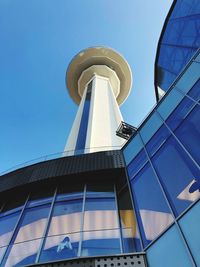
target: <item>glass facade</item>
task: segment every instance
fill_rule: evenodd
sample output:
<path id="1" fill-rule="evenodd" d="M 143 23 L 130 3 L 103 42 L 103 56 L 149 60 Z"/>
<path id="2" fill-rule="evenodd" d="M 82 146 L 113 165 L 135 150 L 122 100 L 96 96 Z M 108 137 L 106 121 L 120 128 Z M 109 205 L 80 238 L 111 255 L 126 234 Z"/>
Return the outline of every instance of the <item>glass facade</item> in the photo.
<path id="1" fill-rule="evenodd" d="M 52 190 L 41 193 L 32 193 L 23 204 L 14 208 L 7 206 L 3 208 L 0 214 L 0 252 L 1 266 L 11 267 L 16 266 L 22 266 L 30 264 L 75 258 L 83 256 L 89 256 L 119 254 L 126 252 L 134 252 L 142 249 L 138 244 L 139 237 L 130 197 L 128 197 L 126 188 L 126 202 L 122 201 L 122 192 L 118 197 L 114 184 L 108 183 L 104 185 L 98 183 L 94 184 L 90 183 L 74 187 L 65 186 Z M 120 205 L 120 211 L 118 207 L 118 202 Z"/>
<path id="2" fill-rule="evenodd" d="M 150 267 L 163 266 L 199 266 L 200 262 L 199 249 L 199 236 L 198 225 L 200 217 L 199 211 L 200 195 L 200 155 L 199 151 L 200 139 L 200 74 L 199 59 L 198 52 L 188 66 L 167 93 L 165 97 L 161 100 L 148 117 L 138 129 L 137 133 L 132 138 L 123 148 L 124 157 L 127 165 L 127 171 L 130 183 L 137 221 L 142 243 L 143 250 L 147 253 L 147 259 Z"/>
<path id="3" fill-rule="evenodd" d="M 160 88 L 163 92 L 168 90 L 170 86 L 181 72 L 186 65 L 190 60 L 200 46 L 200 34 L 199 30 L 200 26 L 200 4 L 199 0 L 177 0 L 173 9 L 166 22 L 166 27 L 164 28 L 164 32 L 161 38 L 158 49 L 158 55 L 156 70 L 156 77 L 157 79 L 156 84 L 158 87 L 158 92 Z"/>
<path id="4" fill-rule="evenodd" d="M 5 204 L 1 202 L 0 213 L 0 266 L 13 267 L 82 257 L 114 255 L 138 252 L 145 252 L 147 256 L 148 266 L 153 267 L 185 267 L 200 266 L 200 236 L 199 232 L 200 210 L 200 67 L 200 31 L 200 0 L 177 0 L 167 23 L 166 28 L 161 40 L 157 65 L 157 84 L 159 88 L 167 92 L 135 134 L 122 149 L 127 171 L 127 184 L 120 185 L 109 182 L 90 182 L 75 186 L 59 186 L 50 190 L 40 190 L 40 192 L 31 192 L 26 198 L 14 199 Z M 76 149 L 81 151 L 84 147 L 87 130 L 84 126 L 89 116 L 92 82 L 88 86 L 77 140 Z M 189 61 L 187 66 L 178 78 L 177 77 Z M 174 82 L 173 86 L 169 87 Z"/>

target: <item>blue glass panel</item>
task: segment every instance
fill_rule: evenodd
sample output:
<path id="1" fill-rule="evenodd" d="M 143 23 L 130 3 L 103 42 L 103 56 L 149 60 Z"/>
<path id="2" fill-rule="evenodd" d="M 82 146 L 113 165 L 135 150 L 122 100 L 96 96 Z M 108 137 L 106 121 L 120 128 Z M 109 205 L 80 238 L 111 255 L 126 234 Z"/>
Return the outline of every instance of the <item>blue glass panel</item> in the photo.
<path id="1" fill-rule="evenodd" d="M 77 256 L 78 246 L 80 238 L 81 220 L 82 209 L 83 201 L 81 200 L 71 200 L 73 201 L 61 202 L 57 202 L 54 207 L 52 216 L 48 232 L 48 236 L 45 241 L 45 244 L 40 257 L 40 262 L 48 261 L 57 259 L 72 258 Z"/>
<path id="2" fill-rule="evenodd" d="M 183 92 L 187 93 L 193 86 L 196 83 L 200 76 L 200 68 L 199 63 L 193 62 L 191 65 L 184 74 L 181 78 L 176 85 L 176 87 L 183 91 Z"/>
<path id="3" fill-rule="evenodd" d="M 200 99 L 200 78 L 197 82 L 189 92 L 188 95 L 190 96 L 197 101 L 199 101 Z"/>
<path id="4" fill-rule="evenodd" d="M 133 228 L 123 228 L 122 231 L 122 238 L 123 252 L 126 253 L 130 253 L 143 250 L 141 248 L 141 247 L 140 241 L 139 234 L 137 229 L 132 227 Z"/>
<path id="5" fill-rule="evenodd" d="M 122 237 L 123 248 L 123 252 L 129 253 L 137 251 L 141 251 L 140 237 L 139 236 L 137 224 L 136 219 L 136 217 L 133 211 L 133 209 L 131 201 L 129 189 L 127 187 L 121 191 L 118 196 L 118 206 L 120 217 L 120 222 Z"/>
<path id="6" fill-rule="evenodd" d="M 183 121 L 185 117 L 191 109 L 195 104 L 195 102 L 194 102 L 186 97 L 185 97 L 173 112 L 168 118 L 166 121 L 166 122 L 171 129 L 172 130 L 176 129 L 179 124 Z"/>
<path id="7" fill-rule="evenodd" d="M 128 168 L 128 172 L 130 179 L 134 177 L 137 172 L 142 168 L 147 161 L 148 159 L 146 154 L 144 150 L 145 149 L 142 149 L 139 154 L 135 157 L 129 165 Z"/>
<path id="8" fill-rule="evenodd" d="M 188 156 L 173 137 L 170 137 L 167 141 L 155 155 L 153 158 L 153 163 L 160 178 L 164 188 L 170 201 L 172 207 L 176 215 L 178 215 L 182 212 L 194 201 L 194 197 L 190 190 L 191 186 L 194 182 L 195 177 L 200 177 L 200 172 Z"/>
<path id="9" fill-rule="evenodd" d="M 130 162 L 138 153 L 143 147 L 143 145 L 139 136 L 140 135 L 136 135 L 125 148 L 123 151 L 125 159 L 126 164 L 127 166 Z"/>
<path id="10" fill-rule="evenodd" d="M 47 218 L 50 206 L 44 205 L 46 206 L 41 206 L 33 208 L 27 209 L 24 213 L 19 226 L 17 230 L 16 236 L 14 240 L 14 244 L 10 246 L 6 253 L 6 256 L 4 260 L 5 266 L 16 266 L 21 265 L 21 261 L 24 261 L 28 263 L 34 263 L 34 262 L 40 242 L 39 238 L 43 237 L 45 226 L 46 226 Z M 8 260 L 5 264 L 6 258 Z M 13 264 L 9 265 L 11 261 Z M 34 239 L 38 239 L 35 242 Z M 29 240 L 31 242 L 26 242 Z"/>
<path id="11" fill-rule="evenodd" d="M 161 119 L 158 115 L 158 114 L 154 112 L 151 116 L 146 122 L 140 131 L 141 137 L 142 135 L 143 142 L 146 144 L 155 133 L 160 127 L 162 124 L 163 123 Z"/>
<path id="12" fill-rule="evenodd" d="M 149 156 L 152 156 L 159 148 L 167 139 L 170 135 L 170 133 L 168 129 L 167 129 L 165 125 L 163 125 L 151 139 L 148 143 L 147 142 L 146 148 L 149 154 Z"/>
<path id="13" fill-rule="evenodd" d="M 84 232 L 83 235 L 82 249 L 81 256 L 106 255 L 110 255 L 117 254 L 121 253 L 120 246 L 120 237 L 119 230 L 105 230 L 103 231 L 98 231 Z"/>
<path id="14" fill-rule="evenodd" d="M 46 206 L 41 206 L 25 210 L 25 211 L 21 220 L 21 221 L 14 243 L 16 243 L 34 239 L 36 238 L 40 238 L 43 236 L 45 227 L 46 226 L 47 218 L 49 213 L 50 205 L 44 205 Z"/>
<path id="15" fill-rule="evenodd" d="M 173 218 L 170 212 L 160 187 L 152 170 L 148 163 L 137 176 L 133 179 L 131 183 L 132 187 L 136 212 L 137 217 L 143 240 L 144 246 L 146 246 L 153 240 L 173 222 Z"/>
<path id="16" fill-rule="evenodd" d="M 8 245 L 9 242 L 11 238 L 13 231 L 18 219 L 20 213 L 18 212 L 11 214 L 4 217 L 0 217 L 0 247 Z"/>
<path id="17" fill-rule="evenodd" d="M 35 240 L 19 243 L 13 245 L 10 253 L 8 257 L 5 258 L 6 263 L 2 266 L 8 267 L 12 267 L 25 266 L 29 264 L 33 264 L 35 261 L 36 256 L 40 245 L 41 240 L 39 239 Z"/>
<path id="18" fill-rule="evenodd" d="M 64 202 L 60 202 L 56 203 L 54 207 L 52 216 L 48 233 L 48 236 L 58 235 L 76 232 L 79 232 L 81 227 L 80 223 L 81 221 L 82 204 L 82 200 L 71 200 L 73 201 Z"/>
<path id="19" fill-rule="evenodd" d="M 158 106 L 157 111 L 159 112 L 163 119 L 167 119 L 167 118 L 173 111 L 177 106 L 183 98 L 183 95 L 177 91 L 173 90 L 172 90 L 160 105 Z"/>
<path id="20" fill-rule="evenodd" d="M 115 199 L 113 198 L 91 198 L 87 199 L 86 197 L 85 209 L 84 216 L 84 231 L 96 230 L 103 229 L 108 229 L 119 228 L 117 211 L 116 210 L 116 206 Z"/>
<path id="21" fill-rule="evenodd" d="M 200 164 L 200 153 L 199 149 L 200 145 L 200 107 L 198 104 L 191 112 L 184 121 L 178 128 L 175 132 L 176 135 L 181 141 L 190 153 L 195 160 Z M 200 177 L 197 177 L 195 178 L 199 180 L 199 184 L 200 182 Z"/>
<path id="22" fill-rule="evenodd" d="M 39 262 L 44 262 L 60 260 L 64 259 L 77 257 L 78 250 L 80 238 L 80 233 L 76 233 L 72 234 L 67 234 L 51 236 L 46 238 L 45 245 L 42 252 Z"/>
<path id="23" fill-rule="evenodd" d="M 187 241 L 197 264 L 197 266 L 200 266 L 200 262 L 199 243 L 199 238 L 200 240 L 199 232 L 200 212 L 200 202 L 199 202 L 194 206 L 183 216 L 179 222 Z"/>
<path id="24" fill-rule="evenodd" d="M 83 109 L 82 114 L 79 130 L 77 138 L 77 141 L 75 149 L 77 151 L 78 155 L 80 151 L 84 151 L 86 140 L 88 124 L 89 115 L 90 105 L 91 96 L 92 88 L 92 80 L 88 85 Z M 76 155 L 76 152 L 75 153 Z"/>
<path id="25" fill-rule="evenodd" d="M 162 58 L 161 56 L 159 59 L 159 63 L 158 63 L 156 71 L 157 73 L 157 84 L 160 89 L 166 92 L 168 90 L 175 79 L 177 75 L 174 73 L 170 72 L 170 70 L 168 70 L 162 66 L 160 62 Z"/>
<path id="26" fill-rule="evenodd" d="M 192 263 L 184 245 L 183 240 L 179 235 L 178 230 L 177 232 L 176 226 L 173 226 L 165 233 L 153 244 L 148 248 L 147 253 L 148 266 L 151 267 L 184 267 L 189 267 L 193 266 L 193 263 Z"/>

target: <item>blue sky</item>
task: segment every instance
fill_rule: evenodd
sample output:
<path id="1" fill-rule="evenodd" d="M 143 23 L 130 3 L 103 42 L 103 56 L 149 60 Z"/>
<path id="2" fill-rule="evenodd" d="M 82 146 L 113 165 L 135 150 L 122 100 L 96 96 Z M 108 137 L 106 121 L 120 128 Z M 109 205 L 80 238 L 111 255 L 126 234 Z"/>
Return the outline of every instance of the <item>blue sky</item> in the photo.
<path id="1" fill-rule="evenodd" d="M 62 151 L 77 111 L 77 107 L 70 98 L 65 86 L 65 73 L 68 65 L 73 56 L 83 49 L 91 46 L 102 45 L 110 47 L 120 52 L 130 64 L 133 74 L 133 87 L 130 95 L 126 102 L 122 105 L 121 110 L 125 121 L 135 126 L 140 124 L 155 103 L 154 84 L 154 63 L 158 40 L 167 13 L 173 0 L 32 0 L 0 0 L 0 118 L 1 125 L 0 136 L 0 171 L 4 170 L 20 163 L 45 155 Z"/>

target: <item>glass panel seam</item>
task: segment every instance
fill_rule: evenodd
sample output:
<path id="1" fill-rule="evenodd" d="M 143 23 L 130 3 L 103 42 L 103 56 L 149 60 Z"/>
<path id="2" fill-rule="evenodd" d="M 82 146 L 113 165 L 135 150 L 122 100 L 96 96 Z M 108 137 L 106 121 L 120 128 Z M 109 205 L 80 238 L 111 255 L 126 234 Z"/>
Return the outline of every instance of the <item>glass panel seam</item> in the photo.
<path id="1" fill-rule="evenodd" d="M 80 238 L 78 250 L 77 257 L 80 257 L 81 255 L 82 245 L 83 235 L 84 219 L 85 204 L 86 198 L 86 194 L 87 186 L 85 183 L 84 189 L 83 200 L 82 209 L 80 221 Z"/>
<path id="2" fill-rule="evenodd" d="M 0 267 L 2 265 L 6 255 L 8 253 L 13 240 L 16 235 L 19 224 L 23 215 L 25 209 L 27 205 L 30 195 L 30 192 L 29 195 L 28 195 L 23 207 L 16 223 L 13 231 L 12 236 L 10 239 L 9 244 L 8 242 L 7 248 L 4 253 L 2 257 L 2 259 L 0 263 Z"/>
<path id="3" fill-rule="evenodd" d="M 54 192 L 53 200 L 52 200 L 48 216 L 46 224 L 46 228 L 44 229 L 43 236 L 42 235 L 41 240 L 39 248 L 36 256 L 35 263 L 38 263 L 40 258 L 41 252 L 42 254 L 42 249 L 43 249 L 46 238 L 45 238 L 47 234 L 49 227 L 51 219 L 51 217 L 53 210 L 54 204 L 56 199 L 57 191 L 57 187 Z"/>

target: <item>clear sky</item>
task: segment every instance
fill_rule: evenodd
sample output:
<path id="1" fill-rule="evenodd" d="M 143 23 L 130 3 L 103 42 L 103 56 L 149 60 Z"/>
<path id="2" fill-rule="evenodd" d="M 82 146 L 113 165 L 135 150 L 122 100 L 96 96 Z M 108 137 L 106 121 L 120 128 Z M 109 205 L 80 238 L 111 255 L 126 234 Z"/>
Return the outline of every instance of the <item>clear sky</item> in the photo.
<path id="1" fill-rule="evenodd" d="M 133 73 L 133 86 L 131 94 L 125 103 L 120 107 L 125 121 L 137 127 L 149 112 L 155 103 L 154 84 L 154 63 L 158 40 L 167 13 L 173 0 L 0 0 L 0 126 L 0 171 L 4 170 L 20 163 L 48 154 L 59 152 L 63 150 L 76 113 L 77 107 L 70 98 L 65 86 L 65 73 L 68 65 L 73 56 L 81 50 L 91 46 L 101 45 L 110 47 L 121 53 L 129 63 Z"/>

